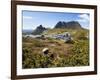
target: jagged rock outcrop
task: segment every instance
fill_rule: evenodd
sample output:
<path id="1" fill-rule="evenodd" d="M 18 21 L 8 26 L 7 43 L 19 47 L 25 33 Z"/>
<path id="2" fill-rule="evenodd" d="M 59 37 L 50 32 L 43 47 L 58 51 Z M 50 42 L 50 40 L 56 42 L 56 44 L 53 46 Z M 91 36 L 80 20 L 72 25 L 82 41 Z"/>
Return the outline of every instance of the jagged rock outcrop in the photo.
<path id="1" fill-rule="evenodd" d="M 65 22 L 63 21 L 59 21 L 55 26 L 54 28 L 63 28 L 74 29 L 78 29 L 82 28 L 80 24 L 78 23 L 80 22 L 75 21 Z"/>
<path id="2" fill-rule="evenodd" d="M 41 25 L 39 25 L 33 32 L 32 34 L 35 35 L 41 35 L 39 34 L 43 33 L 43 31 L 48 30 L 46 28 Z"/>

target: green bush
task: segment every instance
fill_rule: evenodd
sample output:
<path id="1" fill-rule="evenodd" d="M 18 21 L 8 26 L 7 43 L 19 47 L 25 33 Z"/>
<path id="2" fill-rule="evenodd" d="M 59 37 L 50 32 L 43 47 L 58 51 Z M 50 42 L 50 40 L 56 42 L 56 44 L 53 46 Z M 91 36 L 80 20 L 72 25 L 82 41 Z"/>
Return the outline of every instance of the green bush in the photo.
<path id="1" fill-rule="evenodd" d="M 22 50 L 23 54 L 22 52 L 22 64 L 23 62 L 22 67 L 25 68 L 41 68 L 58 67 L 63 67 L 80 66 L 88 66 L 89 64 L 89 41 L 90 40 L 86 39 L 86 34 L 87 36 L 88 31 L 82 30 L 79 31 L 75 30 L 68 30 L 60 29 L 56 29 L 56 31 L 54 30 L 49 31 L 48 34 L 50 34 L 54 32 L 55 32 L 55 35 L 57 31 L 57 33 L 61 33 L 69 31 L 72 35 L 71 35 L 73 39 L 73 41 L 71 41 L 64 43 L 63 41 L 57 40 L 50 38 L 45 39 L 45 40 L 39 39 L 29 38 L 31 37 L 24 38 L 23 36 Z M 43 48 L 47 47 L 50 49 L 50 50 L 52 54 L 58 54 L 56 55 L 60 57 L 59 58 L 55 57 L 53 58 L 50 53 L 46 56 L 42 54 L 42 53 Z M 56 45 L 54 46 L 50 46 L 50 44 Z M 66 49 L 67 48 L 69 49 Z"/>
<path id="2" fill-rule="evenodd" d="M 34 47 L 44 47 L 46 45 L 41 42 L 42 41 L 37 40 L 34 40 L 32 43 Z"/>
<path id="3" fill-rule="evenodd" d="M 88 65 L 89 65 L 89 44 L 87 39 L 87 41 L 83 40 L 80 40 L 79 42 L 79 40 L 75 42 L 73 48 L 71 49 L 72 51 L 72 55 L 70 55 L 70 61 L 69 62 L 74 66 L 82 66 L 83 64 L 83 66 Z"/>
<path id="4" fill-rule="evenodd" d="M 75 43 L 74 43 L 72 48 L 70 50 L 70 55 L 66 56 L 62 54 L 64 53 L 60 54 L 59 55 L 60 58 L 58 58 L 52 59 L 50 56 L 50 54 L 47 56 L 42 55 L 44 54 L 34 53 L 33 53 L 31 49 L 27 48 L 23 48 L 23 68 L 41 68 L 56 67 L 62 67 L 77 66 L 88 66 L 89 64 L 89 46 L 88 41 L 84 40 L 77 40 L 79 41 L 75 41 Z"/>
<path id="5" fill-rule="evenodd" d="M 80 32 L 77 31 L 75 35 L 74 33 L 75 37 L 75 39 L 80 40 L 86 40 L 87 39 L 86 35 L 87 37 L 87 32 L 83 30 L 80 30 Z"/>

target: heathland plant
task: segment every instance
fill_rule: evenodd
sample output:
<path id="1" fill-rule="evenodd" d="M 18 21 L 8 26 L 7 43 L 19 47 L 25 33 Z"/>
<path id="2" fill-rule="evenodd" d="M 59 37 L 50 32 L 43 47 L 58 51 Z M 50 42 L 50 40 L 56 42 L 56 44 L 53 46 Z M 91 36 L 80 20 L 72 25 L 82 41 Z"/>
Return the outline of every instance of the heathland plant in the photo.
<path id="1" fill-rule="evenodd" d="M 60 33 L 68 31 L 70 32 L 73 38 L 74 42 L 72 43 L 64 43 L 63 41 L 57 40 L 50 38 L 44 39 L 46 40 L 39 39 L 35 39 L 28 37 L 24 38 L 23 36 L 22 52 L 23 52 L 22 56 L 23 62 L 22 60 L 23 64 L 23 68 L 41 68 L 58 67 L 63 67 L 80 66 L 88 66 L 89 64 L 89 39 L 88 39 L 85 37 L 88 33 L 88 31 L 84 30 L 76 31 L 78 30 L 73 30 L 69 29 L 71 30 L 60 29 L 56 29 L 56 31 L 54 30 L 49 30 L 46 34 L 56 33 Z M 48 47 L 50 49 L 50 53 L 47 55 L 43 55 L 42 51 L 44 47 Z M 52 55 L 53 54 L 55 55 Z"/>

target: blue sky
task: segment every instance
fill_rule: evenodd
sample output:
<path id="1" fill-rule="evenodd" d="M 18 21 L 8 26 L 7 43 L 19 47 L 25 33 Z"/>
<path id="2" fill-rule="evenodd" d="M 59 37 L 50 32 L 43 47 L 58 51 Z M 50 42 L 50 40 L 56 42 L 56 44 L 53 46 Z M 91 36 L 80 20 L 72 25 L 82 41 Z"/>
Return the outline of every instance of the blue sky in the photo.
<path id="1" fill-rule="evenodd" d="M 56 24 L 58 21 L 63 21 L 67 22 L 72 21 L 78 21 L 81 25 L 83 28 L 87 28 L 88 30 L 89 26 L 89 23 L 90 19 L 89 21 L 90 15 L 87 13 L 71 13 L 65 12 L 67 13 L 59 12 L 46 12 L 32 11 L 23 11 L 22 14 L 23 25 L 23 29 L 26 30 L 27 29 L 28 30 L 33 29 L 33 30 L 38 26 L 42 24 L 44 27 L 49 28 L 53 28 Z"/>

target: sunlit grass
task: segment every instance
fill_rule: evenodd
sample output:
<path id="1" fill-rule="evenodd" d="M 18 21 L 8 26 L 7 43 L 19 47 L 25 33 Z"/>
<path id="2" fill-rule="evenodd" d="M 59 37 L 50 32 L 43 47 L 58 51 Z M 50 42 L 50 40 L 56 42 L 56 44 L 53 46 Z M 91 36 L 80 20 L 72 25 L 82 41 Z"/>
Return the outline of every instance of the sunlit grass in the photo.
<path id="1" fill-rule="evenodd" d="M 23 62 L 22 60 L 23 64 L 23 68 L 40 68 L 57 67 L 63 67 L 80 66 L 88 66 L 89 64 L 89 39 L 86 38 L 86 36 L 88 33 L 88 31 L 86 30 L 74 30 L 68 29 L 70 30 L 64 29 L 55 29 L 57 30 L 53 29 L 55 30 L 49 30 L 46 34 L 46 35 L 49 34 L 56 34 L 60 33 L 59 34 L 67 31 L 67 32 L 71 33 L 72 37 L 73 37 L 74 43 L 64 43 L 64 41 L 60 40 L 58 40 L 50 38 L 46 38 L 45 40 L 39 39 L 27 38 L 23 38 L 23 45 L 22 43 L 23 49 Z M 46 47 L 48 47 L 50 51 L 50 53 L 46 56 L 43 55 L 42 50 Z M 54 54 L 53 57 L 50 55 Z"/>

